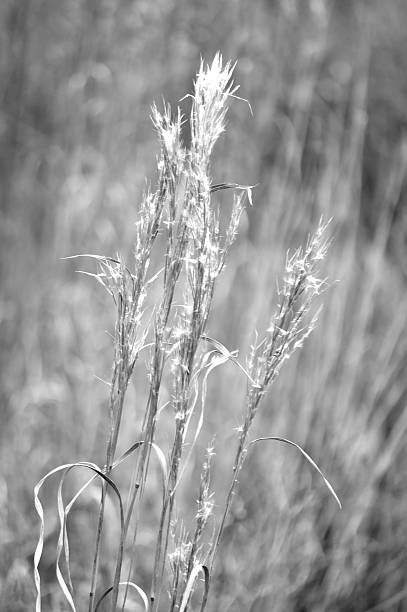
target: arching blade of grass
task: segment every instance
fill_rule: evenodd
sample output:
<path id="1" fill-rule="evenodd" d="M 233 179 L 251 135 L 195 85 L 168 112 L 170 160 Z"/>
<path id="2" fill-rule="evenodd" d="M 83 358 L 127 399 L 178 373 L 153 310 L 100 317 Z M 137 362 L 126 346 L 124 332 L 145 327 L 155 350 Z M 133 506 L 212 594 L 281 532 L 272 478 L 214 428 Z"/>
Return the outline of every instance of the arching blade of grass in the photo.
<path id="1" fill-rule="evenodd" d="M 274 436 L 268 436 L 266 437 L 262 437 L 252 440 L 249 444 L 249 446 L 257 443 L 263 441 L 269 441 L 269 440 L 282 442 L 286 444 L 290 445 L 294 447 L 301 452 L 301 453 L 316 471 L 319 473 L 328 489 L 334 498 L 338 505 L 340 509 L 342 509 L 342 505 L 333 487 L 316 463 L 300 445 L 288 439 L 282 437 Z"/>
<path id="2" fill-rule="evenodd" d="M 163 481 L 165 482 L 167 478 L 168 471 L 166 459 L 164 454 L 160 447 L 155 443 L 149 443 L 155 452 L 159 462 L 161 470 Z M 112 465 L 112 469 L 116 468 L 119 465 L 132 454 L 142 445 L 146 442 L 142 440 L 135 443 L 116 460 L 114 462 Z"/>
<path id="3" fill-rule="evenodd" d="M 201 399 L 200 403 L 201 407 L 197 425 L 195 430 L 194 435 L 187 454 L 184 461 L 184 465 L 180 472 L 177 482 L 173 490 L 173 494 L 174 494 L 182 480 L 186 467 L 188 464 L 200 433 L 204 422 L 204 412 L 207 388 L 207 380 L 210 373 L 215 369 L 227 361 L 229 357 L 222 355 L 218 355 L 213 361 L 205 365 L 200 369 L 199 373 L 206 368 L 206 371 L 202 380 Z M 191 410 L 186 423 L 185 434 L 188 429 L 193 410 Z M 205 357 L 218 353 L 217 351 L 210 351 Z M 198 394 L 196 392 L 196 398 L 193 405 L 195 405 Z"/>
<path id="4" fill-rule="evenodd" d="M 188 604 L 189 599 L 192 593 L 194 584 L 197 577 L 200 572 L 202 572 L 204 576 L 204 593 L 202 601 L 200 610 L 203 612 L 206 606 L 209 589 L 209 572 L 208 567 L 202 564 L 197 564 L 193 569 L 191 573 L 185 589 L 179 610 L 179 612 L 185 612 Z"/>
<path id="5" fill-rule="evenodd" d="M 126 592 L 130 586 L 132 588 L 136 591 L 143 603 L 145 612 L 149 612 L 150 608 L 150 604 L 147 596 L 144 590 L 132 581 L 123 581 L 119 583 L 119 586 L 126 586 Z M 97 612 L 100 605 L 107 595 L 113 591 L 113 587 L 109 587 L 103 594 L 98 601 L 95 607 L 95 612 Z"/>
<path id="6" fill-rule="evenodd" d="M 255 386 L 257 386 L 257 384 L 250 375 L 248 371 L 243 367 L 234 354 L 227 349 L 222 343 L 206 335 L 200 336 L 209 343 L 213 345 L 218 352 L 225 357 L 226 360 L 230 360 L 239 368 L 250 382 Z"/>
<path id="7" fill-rule="evenodd" d="M 36 612 L 41 612 L 41 583 L 39 569 L 39 565 L 43 551 L 45 524 L 44 513 L 42 505 L 39 497 L 39 493 L 44 483 L 53 475 L 64 470 L 63 480 L 66 473 L 75 467 L 82 467 L 92 471 L 106 482 L 113 490 L 119 500 L 120 513 L 121 533 L 123 533 L 124 523 L 124 515 L 122 502 L 120 493 L 114 482 L 95 464 L 88 462 L 75 462 L 77 463 L 66 464 L 56 467 L 46 474 L 37 484 L 34 489 L 34 501 L 36 510 L 40 520 L 40 533 L 34 556 L 34 575 L 37 594 L 36 601 Z M 76 612 L 76 608 L 71 594 L 62 575 L 59 570 L 59 566 L 57 564 L 57 573 L 58 581 L 71 610 Z M 59 488 L 58 495 L 58 509 L 61 521 L 61 527 L 62 539 L 64 538 L 65 528 L 65 510 L 62 504 L 61 488 Z M 121 538 L 118 555 L 118 562 L 121 558 L 123 553 L 123 543 Z M 89 482 L 81 488 L 81 492 L 88 486 Z M 57 562 L 59 562 L 61 551 L 59 551 Z M 76 500 L 78 495 L 75 495 Z"/>
<path id="8" fill-rule="evenodd" d="M 47 474 L 37 485 L 35 489 L 35 498 L 38 502 L 37 511 L 40 517 L 43 521 L 43 512 L 41 503 L 39 500 L 39 492 L 46 479 L 59 471 L 64 470 L 58 486 L 57 499 L 58 514 L 60 521 L 60 529 L 58 539 L 56 555 L 56 572 L 58 581 L 65 596 L 72 610 L 76 610 L 72 596 L 72 583 L 70 573 L 69 544 L 67 530 L 67 519 L 70 511 L 77 500 L 88 487 L 98 476 L 104 479 L 107 483 L 111 485 L 120 498 L 120 494 L 114 484 L 97 465 L 86 462 L 78 462 L 56 468 Z M 88 481 L 83 484 L 66 506 L 64 506 L 62 491 L 65 480 L 71 470 L 76 467 L 86 467 L 96 472 Z M 161 469 L 163 484 L 164 486 L 167 476 L 167 471 L 166 460 L 164 454 L 157 444 L 153 443 L 151 445 L 157 456 Z M 144 442 L 139 441 L 134 444 L 117 459 L 112 466 L 113 470 L 134 453 Z M 66 582 L 60 568 L 60 560 L 63 550 L 65 553 L 66 568 L 68 577 Z M 41 557 L 40 554 L 35 564 L 37 568 Z M 40 538 L 43 538 L 43 528 L 41 528 L 41 533 Z"/>

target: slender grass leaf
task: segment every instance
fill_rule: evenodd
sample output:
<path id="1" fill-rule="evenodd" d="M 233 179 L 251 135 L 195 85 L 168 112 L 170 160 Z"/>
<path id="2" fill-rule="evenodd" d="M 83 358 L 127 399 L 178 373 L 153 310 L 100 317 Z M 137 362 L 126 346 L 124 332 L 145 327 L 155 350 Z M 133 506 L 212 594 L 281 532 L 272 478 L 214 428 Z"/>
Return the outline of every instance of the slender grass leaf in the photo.
<path id="1" fill-rule="evenodd" d="M 119 586 L 126 586 L 126 592 L 129 586 L 136 591 L 143 603 L 145 612 L 149 612 L 150 608 L 150 604 L 147 596 L 144 590 L 135 583 L 131 581 L 124 581 L 119 583 Z M 100 605 L 107 595 L 112 592 L 113 586 L 106 590 L 98 601 L 95 608 L 94 612 L 98 612 L 97 611 Z"/>
<path id="2" fill-rule="evenodd" d="M 340 509 L 342 509 L 342 505 L 333 487 L 329 481 L 315 462 L 304 450 L 300 445 L 288 439 L 276 436 L 268 436 L 266 437 L 261 437 L 251 441 L 248 445 L 251 445 L 261 441 L 266 441 L 270 440 L 279 441 L 292 446 L 301 452 L 301 453 L 316 471 L 319 473 L 328 489 L 334 498 L 338 505 Z"/>
<path id="3" fill-rule="evenodd" d="M 39 496 L 40 491 L 44 483 L 52 476 L 57 473 L 62 471 L 66 472 L 75 467 L 83 467 L 89 469 L 102 478 L 113 490 L 118 498 L 120 510 L 121 531 L 123 531 L 124 521 L 123 507 L 120 493 L 114 482 L 95 464 L 88 462 L 77 462 L 58 466 L 50 471 L 38 482 L 34 488 L 34 501 L 36 510 L 40 520 L 40 532 L 38 541 L 34 555 L 34 577 L 37 594 L 36 599 L 36 612 L 41 612 L 41 582 L 39 570 L 39 564 L 41 560 L 43 550 L 45 526 L 44 511 Z M 62 495 L 62 487 L 58 492 L 58 511 L 60 516 L 61 526 L 58 547 L 60 546 L 60 539 L 62 539 L 62 547 L 64 542 L 66 515 L 66 509 L 63 508 Z M 59 566 L 57 566 L 57 577 L 65 597 L 72 611 L 76 612 L 74 601 L 62 575 L 59 570 Z M 79 495 L 90 483 L 92 479 L 81 488 L 79 493 L 75 495 L 73 499 L 70 503 L 68 512 Z M 60 550 L 59 552 L 58 562 L 61 554 Z"/>
<path id="4" fill-rule="evenodd" d="M 204 593 L 202 601 L 200 610 L 203 612 L 206 606 L 208 596 L 209 588 L 209 572 L 208 567 L 202 564 L 197 564 L 192 570 L 187 583 L 183 596 L 179 610 L 179 612 L 185 612 L 188 602 L 194 586 L 195 581 L 199 573 L 202 571 L 204 578 Z"/>

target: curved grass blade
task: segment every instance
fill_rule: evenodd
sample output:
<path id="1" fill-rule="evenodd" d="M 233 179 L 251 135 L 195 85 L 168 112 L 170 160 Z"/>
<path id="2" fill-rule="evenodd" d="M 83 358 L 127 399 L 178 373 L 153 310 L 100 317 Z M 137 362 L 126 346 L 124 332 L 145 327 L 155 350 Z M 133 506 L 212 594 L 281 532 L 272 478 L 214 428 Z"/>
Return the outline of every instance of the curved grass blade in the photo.
<path id="1" fill-rule="evenodd" d="M 75 462 L 77 463 L 64 464 L 55 468 L 50 471 L 38 482 L 34 488 L 34 501 L 36 510 L 40 520 L 40 533 L 34 556 L 34 577 L 37 594 L 36 599 L 36 612 L 41 612 L 41 582 L 39 570 L 39 565 L 42 555 L 43 550 L 45 526 L 44 511 L 39 497 L 39 493 L 44 483 L 53 475 L 62 471 L 66 473 L 75 467 L 83 467 L 89 469 L 102 478 L 113 490 L 118 497 L 120 512 L 121 530 L 123 530 L 124 518 L 123 507 L 120 492 L 115 484 L 96 464 L 88 462 Z M 69 589 L 57 565 L 57 575 L 59 583 L 72 612 L 76 612 L 75 604 Z M 64 541 L 66 518 L 66 509 L 63 508 L 62 497 L 62 484 L 61 486 L 61 493 L 58 493 L 59 513 L 62 523 L 59 540 L 62 539 L 62 545 Z M 71 508 L 73 503 L 88 485 L 90 482 L 89 480 L 74 497 L 70 503 L 68 513 Z M 119 557 L 122 552 L 122 542 L 120 542 Z M 62 548 L 57 559 L 59 560 Z M 60 542 L 58 540 L 58 547 Z"/>
<path id="2" fill-rule="evenodd" d="M 234 354 L 227 349 L 222 343 L 206 335 L 202 335 L 201 338 L 205 340 L 214 346 L 217 351 L 223 355 L 226 359 L 231 361 L 244 373 L 246 377 L 255 387 L 259 386 L 250 375 L 248 371 L 243 367 Z"/>
<path id="3" fill-rule="evenodd" d="M 66 528 L 68 515 L 74 504 L 87 487 L 94 481 L 98 474 L 94 475 L 81 487 L 64 509 L 62 495 L 62 489 L 63 483 L 68 473 L 73 468 L 67 467 L 62 477 L 58 489 L 58 512 L 60 519 L 60 531 L 58 541 L 56 567 L 58 581 L 66 597 L 66 585 L 60 570 L 60 559 L 63 549 L 65 552 L 65 558 L 68 576 L 68 581 L 69 589 L 72 593 L 72 584 L 70 574 L 69 551 L 69 542 Z M 167 474 L 166 462 L 164 454 L 157 444 L 151 443 L 159 460 L 162 472 L 163 482 L 165 485 Z M 145 442 L 139 441 L 134 444 L 113 463 L 112 470 L 119 465 Z M 75 465 L 71 467 L 76 467 L 76 463 Z"/>
<path id="4" fill-rule="evenodd" d="M 150 608 L 150 604 L 147 596 L 144 590 L 135 583 L 131 581 L 124 581 L 119 583 L 119 586 L 126 586 L 126 592 L 129 587 L 134 589 L 137 593 L 141 599 L 143 603 L 145 612 L 149 612 Z M 100 605 L 105 598 L 113 589 L 113 587 L 109 587 L 103 594 L 98 601 L 95 608 L 94 612 L 98 612 L 97 611 Z"/>
<path id="5" fill-rule="evenodd" d="M 183 596 L 179 610 L 179 612 L 185 612 L 190 596 L 192 592 L 195 581 L 200 571 L 202 571 L 204 575 L 204 579 L 205 583 L 204 588 L 204 593 L 201 605 L 200 611 L 203 612 L 206 606 L 208 596 L 209 588 L 209 572 L 208 567 L 202 564 L 197 564 L 199 565 L 195 565 L 189 577 Z"/>
<path id="6" fill-rule="evenodd" d="M 319 473 L 328 489 L 334 498 L 338 505 L 340 509 L 342 509 L 342 505 L 333 487 L 329 481 L 315 462 L 304 450 L 301 446 L 294 442 L 288 439 L 276 436 L 268 436 L 266 437 L 261 437 L 251 441 L 249 444 L 249 446 L 258 442 L 272 440 L 282 442 L 286 444 L 290 445 L 294 447 L 301 452 L 301 453 L 316 471 Z"/>
<path id="7" fill-rule="evenodd" d="M 150 444 L 154 450 L 158 459 L 162 473 L 162 477 L 164 485 L 167 479 L 168 472 L 166 459 L 164 454 L 160 447 L 156 443 L 152 442 Z M 116 460 L 112 465 L 112 469 L 113 469 L 122 463 L 126 459 L 136 450 L 142 445 L 144 444 L 144 439 L 135 443 Z"/>
<path id="8" fill-rule="evenodd" d="M 69 551 L 69 542 L 66 528 L 68 515 L 74 504 L 80 496 L 93 481 L 97 478 L 97 474 L 91 477 L 77 492 L 68 504 L 63 509 L 62 490 L 63 483 L 71 468 L 67 468 L 59 483 L 58 490 L 58 512 L 60 519 L 60 531 L 57 548 L 57 558 L 56 562 L 57 572 L 57 577 L 60 573 L 59 564 L 60 557 L 63 549 L 65 550 L 65 558 L 68 576 L 68 584 L 71 591 L 72 591 L 72 584 L 70 574 Z M 112 468 L 113 469 L 119 465 L 137 449 L 143 442 L 138 442 L 133 445 L 118 459 L 113 463 Z"/>
<path id="9" fill-rule="evenodd" d="M 210 373 L 217 367 L 228 361 L 228 357 L 225 355 L 219 355 L 214 358 L 212 362 L 206 363 L 200 370 L 201 371 L 205 368 L 207 368 L 202 382 L 201 397 L 201 408 L 197 425 L 195 431 L 194 436 L 184 462 L 184 464 L 172 493 L 174 495 L 177 488 L 182 479 L 194 448 L 202 428 L 204 420 L 204 413 L 207 389 L 207 380 Z M 192 409 L 187 421 L 186 430 L 187 430 L 198 395 L 198 391 L 196 390 Z M 205 357 L 218 353 L 216 349 L 215 351 L 210 351 Z"/>
<path id="10" fill-rule="evenodd" d="M 60 529 L 57 546 L 56 565 L 56 573 L 58 582 L 66 597 L 65 591 L 66 583 L 63 578 L 60 568 L 60 559 L 63 549 L 65 552 L 65 558 L 68 580 L 67 579 L 70 593 L 72 596 L 73 588 L 70 571 L 69 554 L 69 544 L 68 535 L 66 527 L 67 523 L 67 515 L 66 510 L 64 507 L 62 491 L 65 479 L 71 468 L 67 468 L 64 472 L 59 482 L 57 496 L 57 502 L 58 514 L 60 522 Z"/>

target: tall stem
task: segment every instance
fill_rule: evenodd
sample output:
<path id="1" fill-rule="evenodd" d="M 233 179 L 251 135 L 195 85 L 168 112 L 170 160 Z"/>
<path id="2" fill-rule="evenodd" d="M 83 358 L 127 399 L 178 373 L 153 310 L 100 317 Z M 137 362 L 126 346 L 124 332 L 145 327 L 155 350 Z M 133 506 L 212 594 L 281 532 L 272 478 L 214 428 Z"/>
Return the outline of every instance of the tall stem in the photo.
<path id="1" fill-rule="evenodd" d="M 117 446 L 118 436 L 123 410 L 124 400 L 127 387 L 128 379 L 124 378 L 122 373 L 116 365 L 112 379 L 112 389 L 110 397 L 110 405 L 111 425 L 106 455 L 106 462 L 105 471 L 107 476 L 110 477 Z M 95 594 L 97 579 L 103 526 L 107 488 L 107 484 L 104 480 L 102 487 L 101 501 L 99 510 L 94 557 L 93 559 L 88 611 L 94 612 Z M 122 554 L 119 549 L 112 594 L 112 600 L 117 602 L 118 592 L 118 584 L 120 580 L 120 575 Z M 124 534 L 121 534 L 122 541 Z"/>

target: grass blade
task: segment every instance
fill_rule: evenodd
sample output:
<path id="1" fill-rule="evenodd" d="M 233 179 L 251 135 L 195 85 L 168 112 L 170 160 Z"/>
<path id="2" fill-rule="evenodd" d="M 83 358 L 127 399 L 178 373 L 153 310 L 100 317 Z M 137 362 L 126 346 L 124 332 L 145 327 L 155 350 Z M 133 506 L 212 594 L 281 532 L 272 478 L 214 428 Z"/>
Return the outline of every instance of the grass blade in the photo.
<path id="1" fill-rule="evenodd" d="M 333 487 L 329 481 L 315 462 L 302 447 L 298 444 L 288 439 L 276 436 L 269 436 L 265 437 L 261 437 L 251 441 L 249 444 L 249 446 L 258 442 L 271 440 L 285 443 L 294 447 L 301 452 L 301 453 L 316 471 L 319 473 L 328 489 L 334 498 L 338 505 L 340 509 L 342 509 L 342 505 Z"/>
<path id="2" fill-rule="evenodd" d="M 179 610 L 179 612 L 185 612 L 190 596 L 192 592 L 195 581 L 199 573 L 202 571 L 204 575 L 204 593 L 201 605 L 201 612 L 205 609 L 209 590 L 209 572 L 208 567 L 202 564 L 197 564 L 193 569 L 189 577 L 183 596 Z"/>
<path id="3" fill-rule="evenodd" d="M 134 589 L 139 596 L 143 603 L 145 612 L 149 612 L 150 608 L 150 604 L 147 596 L 144 590 L 135 583 L 131 581 L 123 581 L 119 583 L 119 586 L 126 586 L 126 592 L 129 587 Z M 107 595 L 112 592 L 113 586 L 107 589 L 100 598 L 97 603 L 95 608 L 95 612 L 97 612 L 100 605 Z"/>

